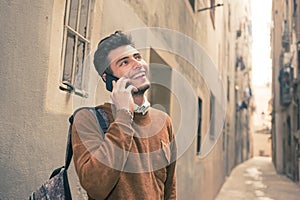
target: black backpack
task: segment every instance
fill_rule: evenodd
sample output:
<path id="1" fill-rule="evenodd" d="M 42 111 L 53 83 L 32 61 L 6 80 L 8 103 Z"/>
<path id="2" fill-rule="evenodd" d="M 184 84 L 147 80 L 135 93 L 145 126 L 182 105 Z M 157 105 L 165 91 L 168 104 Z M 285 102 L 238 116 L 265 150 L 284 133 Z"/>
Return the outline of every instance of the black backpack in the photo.
<path id="1" fill-rule="evenodd" d="M 30 195 L 29 200 L 71 200 L 72 198 L 68 178 L 67 171 L 69 167 L 73 154 L 71 139 L 72 131 L 72 125 L 74 120 L 74 116 L 75 116 L 77 112 L 83 109 L 87 109 L 94 113 L 101 128 L 103 136 L 106 132 L 109 126 L 109 121 L 106 112 L 102 109 L 98 107 L 83 107 L 78 109 L 77 109 L 69 119 L 70 124 L 69 127 L 68 135 L 66 152 L 65 161 L 65 165 L 54 170 L 51 175 L 49 179 L 39 188 Z"/>

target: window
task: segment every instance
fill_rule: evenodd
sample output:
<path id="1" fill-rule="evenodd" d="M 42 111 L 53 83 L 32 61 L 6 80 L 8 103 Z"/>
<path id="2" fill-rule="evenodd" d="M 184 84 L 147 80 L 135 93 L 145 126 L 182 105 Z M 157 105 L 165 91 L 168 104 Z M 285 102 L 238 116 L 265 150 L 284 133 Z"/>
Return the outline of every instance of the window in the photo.
<path id="1" fill-rule="evenodd" d="M 297 44 L 297 61 L 298 65 L 297 66 L 298 70 L 298 74 L 300 74 L 300 41 L 298 41 Z"/>
<path id="2" fill-rule="evenodd" d="M 198 98 L 198 121 L 197 136 L 197 155 L 199 155 L 201 151 L 201 133 L 202 117 L 202 99 L 200 98 Z"/>
<path id="3" fill-rule="evenodd" d="M 194 12 L 195 10 L 195 0 L 189 0 L 189 2 L 193 10 Z"/>
<path id="4" fill-rule="evenodd" d="M 280 94 L 280 104 L 283 106 L 287 106 L 291 103 L 292 99 L 291 92 L 290 88 L 291 88 L 293 74 L 292 70 L 293 71 L 292 67 L 288 66 L 285 66 L 280 69 L 279 74 L 278 80 L 280 84 L 279 90 Z"/>
<path id="5" fill-rule="evenodd" d="M 291 119 L 289 115 L 287 118 L 287 134 L 288 132 L 287 140 L 288 146 L 291 146 L 292 142 L 292 138 L 291 127 Z"/>
<path id="6" fill-rule="evenodd" d="M 230 80 L 228 75 L 227 77 L 227 100 L 229 103 L 230 99 Z"/>
<path id="7" fill-rule="evenodd" d="M 297 15 L 297 0 L 294 0 L 293 3 L 293 16 L 296 17 Z"/>
<path id="8" fill-rule="evenodd" d="M 227 133 L 228 133 L 230 128 L 230 124 L 227 122 L 226 121 L 226 126 L 223 127 L 223 139 L 222 143 L 223 151 L 226 151 L 226 147 L 228 143 L 227 139 L 228 141 Z"/>
<path id="9" fill-rule="evenodd" d="M 296 123 L 296 127 L 298 131 L 300 128 L 300 99 L 298 98 L 296 98 L 296 109 L 295 107 L 296 113 L 296 121 L 297 119 Z"/>
<path id="10" fill-rule="evenodd" d="M 83 90 L 85 89 L 84 82 L 84 61 L 88 54 L 90 49 L 89 31 L 90 27 L 91 9 L 91 0 L 67 0 L 66 3 L 65 13 L 64 30 L 63 42 L 62 55 L 62 83 L 60 89 L 64 91 L 72 92 L 83 97 L 87 97 L 87 93 Z"/>

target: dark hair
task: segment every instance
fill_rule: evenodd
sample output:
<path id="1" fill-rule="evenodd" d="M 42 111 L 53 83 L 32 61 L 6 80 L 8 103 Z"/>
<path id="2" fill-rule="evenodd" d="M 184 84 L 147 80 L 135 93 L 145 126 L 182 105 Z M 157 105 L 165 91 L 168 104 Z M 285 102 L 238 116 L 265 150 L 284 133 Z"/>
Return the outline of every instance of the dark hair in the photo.
<path id="1" fill-rule="evenodd" d="M 128 45 L 130 45 L 134 47 L 131 37 L 127 35 L 120 31 L 116 31 L 116 32 L 105 38 L 101 40 L 98 44 L 98 46 L 96 51 L 94 55 L 94 65 L 99 75 L 102 77 L 103 73 L 108 73 L 112 74 L 112 72 L 110 68 L 110 62 L 108 58 L 108 54 L 113 50 L 121 46 Z"/>

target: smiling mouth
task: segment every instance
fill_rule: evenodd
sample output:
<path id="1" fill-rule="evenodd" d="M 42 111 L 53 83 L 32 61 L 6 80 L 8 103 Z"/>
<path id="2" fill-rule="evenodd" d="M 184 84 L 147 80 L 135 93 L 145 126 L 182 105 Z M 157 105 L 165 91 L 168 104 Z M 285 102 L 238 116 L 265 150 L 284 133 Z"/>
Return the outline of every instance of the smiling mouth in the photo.
<path id="1" fill-rule="evenodd" d="M 129 78 L 133 80 L 141 78 L 147 75 L 146 74 L 145 72 L 141 72 L 139 73 L 138 73 L 132 76 L 133 77 Z"/>

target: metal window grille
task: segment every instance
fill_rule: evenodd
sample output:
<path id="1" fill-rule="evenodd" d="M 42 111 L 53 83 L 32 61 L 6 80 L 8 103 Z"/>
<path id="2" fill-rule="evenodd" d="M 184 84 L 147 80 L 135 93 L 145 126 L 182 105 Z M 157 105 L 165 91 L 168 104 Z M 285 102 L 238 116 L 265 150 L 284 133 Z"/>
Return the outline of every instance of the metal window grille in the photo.
<path id="1" fill-rule="evenodd" d="M 63 45 L 62 54 L 62 83 L 60 89 L 65 91 L 72 92 L 83 97 L 87 97 L 89 95 L 85 92 L 84 77 L 84 61 L 88 54 L 90 50 L 90 35 L 89 31 L 90 29 L 91 7 L 91 0 L 67 0 L 66 3 L 65 15 L 64 28 Z"/>

